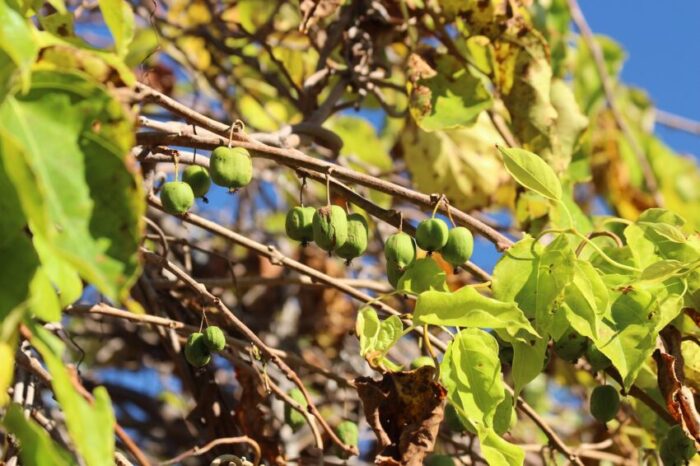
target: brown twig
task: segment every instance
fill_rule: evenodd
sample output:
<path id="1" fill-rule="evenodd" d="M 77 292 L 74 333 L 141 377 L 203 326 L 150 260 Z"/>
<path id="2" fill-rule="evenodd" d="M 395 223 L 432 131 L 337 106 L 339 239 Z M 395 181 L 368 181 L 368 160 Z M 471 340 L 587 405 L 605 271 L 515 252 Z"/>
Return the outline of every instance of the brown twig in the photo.
<path id="1" fill-rule="evenodd" d="M 171 459 L 160 463 L 160 465 L 165 466 L 179 463 L 187 458 L 203 455 L 212 449 L 220 445 L 226 445 L 244 443 L 249 444 L 255 455 L 253 464 L 256 466 L 260 463 L 261 455 L 260 447 L 256 441 L 246 436 L 240 436 L 238 437 L 231 437 L 219 438 L 211 441 L 201 447 L 195 446 L 190 449 Z"/>
<path id="2" fill-rule="evenodd" d="M 431 196 L 326 161 L 311 157 L 296 149 L 273 147 L 253 140 L 240 132 L 234 145 L 254 151 L 254 155 L 270 159 L 279 163 L 296 168 L 304 168 L 325 174 L 332 168 L 335 177 L 350 182 L 356 183 L 403 199 L 426 208 L 432 205 Z M 230 126 L 207 117 L 143 84 L 137 84 L 136 99 L 154 102 L 184 117 L 190 122 L 198 124 L 218 136 L 204 134 L 196 135 L 189 126 L 173 122 L 169 123 L 169 132 L 163 133 L 151 132 L 137 134 L 138 143 L 147 146 L 162 145 L 182 145 L 206 149 L 212 149 L 224 143 L 220 136 L 226 137 Z M 450 212 L 460 224 L 464 225 L 493 242 L 499 250 L 504 250 L 512 245 L 512 241 L 497 231 L 475 218 L 453 207 L 448 207 L 440 210 L 446 214 Z"/>
<path id="3" fill-rule="evenodd" d="M 658 207 L 662 207 L 664 203 L 663 197 L 659 191 L 658 182 L 648 159 L 616 103 L 613 86 L 608 75 L 603 54 L 576 0 L 567 0 L 572 19 L 583 38 L 590 52 L 600 79 L 605 97 L 607 106 L 610 110 L 620 130 L 630 145 L 641 168 L 647 189 L 652 195 Z"/>
<path id="4" fill-rule="evenodd" d="M 662 125 L 670 128 L 687 132 L 696 135 L 700 135 L 700 122 L 693 120 L 658 109 L 655 109 L 655 121 Z"/>
<path id="5" fill-rule="evenodd" d="M 345 452 L 354 455 L 358 454 L 357 447 L 345 444 L 323 418 L 313 402 L 307 390 L 299 377 L 284 360 L 269 347 L 216 296 L 210 293 L 208 289 L 196 281 L 180 268 L 163 257 L 142 248 L 142 253 L 146 260 L 170 271 L 179 279 L 186 283 L 204 299 L 216 307 L 231 323 L 241 333 L 281 370 L 283 374 L 299 388 L 307 401 L 309 411 L 318 421 L 335 444 Z M 153 199 L 148 199 L 153 204 Z M 244 237 L 246 241 L 251 241 Z"/>

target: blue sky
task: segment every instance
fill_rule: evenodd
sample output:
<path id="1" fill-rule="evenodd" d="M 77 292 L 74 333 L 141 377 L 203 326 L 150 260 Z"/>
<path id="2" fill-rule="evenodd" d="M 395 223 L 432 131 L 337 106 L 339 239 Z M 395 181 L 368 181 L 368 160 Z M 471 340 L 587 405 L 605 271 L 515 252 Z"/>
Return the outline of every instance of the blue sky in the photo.
<path id="1" fill-rule="evenodd" d="M 700 52 L 697 47 L 700 37 L 698 33 L 700 26 L 700 0 L 675 0 L 671 2 L 619 0 L 589 0 L 578 3 L 594 32 L 608 35 L 623 45 L 628 55 L 622 73 L 623 80 L 628 83 L 646 89 L 658 108 L 696 120 L 700 120 Z M 700 137 L 659 127 L 656 132 L 673 148 L 677 151 L 700 156 Z"/>

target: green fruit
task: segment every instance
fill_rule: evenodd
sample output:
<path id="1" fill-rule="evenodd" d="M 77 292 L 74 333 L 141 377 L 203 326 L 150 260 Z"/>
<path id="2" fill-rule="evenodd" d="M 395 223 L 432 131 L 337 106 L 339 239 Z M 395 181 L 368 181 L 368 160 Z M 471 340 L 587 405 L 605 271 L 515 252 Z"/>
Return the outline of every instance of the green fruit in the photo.
<path id="1" fill-rule="evenodd" d="M 688 437 L 680 425 L 674 425 L 667 433 L 660 446 L 660 455 L 663 462 L 664 466 L 679 466 L 687 464 L 697 453 L 693 440 Z"/>
<path id="2" fill-rule="evenodd" d="M 313 240 L 313 217 L 316 210 L 312 207 L 296 206 L 289 210 L 286 217 L 285 224 L 286 233 L 292 240 L 299 241 L 304 245 Z"/>
<path id="3" fill-rule="evenodd" d="M 160 193 L 160 197 L 164 210 L 168 213 L 175 215 L 181 215 L 187 212 L 194 204 L 194 194 L 191 188 L 187 183 L 179 181 L 171 181 L 164 184 Z"/>
<path id="4" fill-rule="evenodd" d="M 620 401 L 618 391 L 613 387 L 609 385 L 596 386 L 590 397 L 590 412 L 593 417 L 601 423 L 605 423 L 613 419 L 619 409 Z"/>
<path id="5" fill-rule="evenodd" d="M 217 326 L 210 326 L 205 329 L 204 334 L 204 341 L 208 349 L 213 352 L 217 352 L 221 351 L 225 348 L 226 344 L 226 339 L 224 334 L 222 330 Z"/>
<path id="6" fill-rule="evenodd" d="M 246 149 L 238 147 L 232 148 L 221 146 L 213 150 L 210 159 L 210 164 L 211 178 L 215 184 L 234 190 L 245 186 L 251 181 L 253 168 L 251 159 L 249 153 Z"/>
<path id="7" fill-rule="evenodd" d="M 588 345 L 588 341 L 587 338 L 579 334 L 570 327 L 561 338 L 555 342 L 554 349 L 558 356 L 564 360 L 571 362 L 577 361 L 585 352 Z"/>
<path id="8" fill-rule="evenodd" d="M 347 239 L 348 231 L 348 224 L 346 212 L 342 207 L 335 205 L 321 207 L 315 212 L 312 220 L 313 238 L 317 245 L 330 253 L 343 245 Z"/>
<path id="9" fill-rule="evenodd" d="M 351 421 L 346 421 L 341 422 L 337 427 L 336 431 L 341 441 L 347 445 L 353 446 L 357 447 L 359 443 L 359 432 L 358 425 Z"/>
<path id="10" fill-rule="evenodd" d="M 353 213 L 347 217 L 347 238 L 344 244 L 335 251 L 338 256 L 344 259 L 349 263 L 354 258 L 358 257 L 364 253 L 368 244 L 368 228 L 366 220 L 361 214 Z"/>
<path id="11" fill-rule="evenodd" d="M 395 263 L 391 262 L 387 262 L 387 278 L 389 282 L 393 288 L 397 288 L 400 279 L 404 271 L 399 268 Z"/>
<path id="12" fill-rule="evenodd" d="M 440 252 L 443 258 L 454 267 L 462 265 L 468 261 L 472 254 L 474 241 L 471 233 L 467 228 L 461 227 L 454 227 L 449 232 L 447 242 Z"/>
<path id="13" fill-rule="evenodd" d="M 403 270 L 412 263 L 413 263 L 416 257 L 416 247 L 415 242 L 412 237 L 405 233 L 400 232 L 390 236 L 385 242 L 384 251 L 387 262 L 395 264 L 399 269 Z"/>
<path id="14" fill-rule="evenodd" d="M 589 342 L 585 355 L 590 365 L 592 370 L 595 372 L 601 371 L 607 369 L 611 365 L 611 361 L 599 350 L 591 343 Z"/>
<path id="15" fill-rule="evenodd" d="M 455 466 L 454 460 L 450 456 L 446 455 L 437 454 L 433 454 L 429 456 L 424 460 L 424 466 Z"/>
<path id="16" fill-rule="evenodd" d="M 201 367 L 209 363 L 211 359 L 211 355 L 206 345 L 203 333 L 196 332 L 189 335 L 185 347 L 184 352 L 186 360 L 193 366 L 197 367 Z"/>
<path id="17" fill-rule="evenodd" d="M 437 218 L 425 219 L 418 225 L 415 236 L 418 247 L 429 252 L 438 251 L 444 247 L 447 243 L 449 234 L 449 230 L 447 224 L 443 221 Z"/>
<path id="18" fill-rule="evenodd" d="M 211 185 L 211 181 L 208 170 L 203 167 L 195 165 L 191 165 L 184 170 L 182 177 L 182 181 L 190 185 L 195 197 L 200 198 L 205 196 L 209 190 Z"/>
<path id="19" fill-rule="evenodd" d="M 430 366 L 435 367 L 435 363 L 433 359 L 431 357 L 427 356 L 419 356 L 412 361 L 410 365 L 411 369 L 416 369 L 420 367 L 426 366 Z"/>
<path id="20" fill-rule="evenodd" d="M 301 428 L 307 422 L 303 415 L 288 404 L 285 404 L 284 410 L 285 422 L 287 424 L 295 431 Z M 306 400 L 303 394 L 299 388 L 295 387 L 288 392 L 288 396 L 301 405 L 301 407 L 305 409 L 308 405 Z"/>

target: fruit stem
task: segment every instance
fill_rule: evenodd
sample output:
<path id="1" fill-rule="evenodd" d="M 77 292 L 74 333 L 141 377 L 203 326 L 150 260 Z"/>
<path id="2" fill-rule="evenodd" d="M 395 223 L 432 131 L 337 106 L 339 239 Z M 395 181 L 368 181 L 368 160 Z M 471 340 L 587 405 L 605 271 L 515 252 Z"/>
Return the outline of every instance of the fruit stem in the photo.
<path id="1" fill-rule="evenodd" d="M 304 191 L 307 181 L 306 176 L 302 174 L 301 180 L 301 184 L 299 194 L 299 202 L 301 207 L 304 207 L 303 196 Z"/>
<path id="2" fill-rule="evenodd" d="M 330 167 L 326 173 L 326 190 L 327 206 L 331 206 L 330 186 L 330 174 L 332 170 Z"/>
<path id="3" fill-rule="evenodd" d="M 173 155 L 174 163 L 174 176 L 176 182 L 178 180 L 179 172 L 179 155 L 176 151 Z"/>

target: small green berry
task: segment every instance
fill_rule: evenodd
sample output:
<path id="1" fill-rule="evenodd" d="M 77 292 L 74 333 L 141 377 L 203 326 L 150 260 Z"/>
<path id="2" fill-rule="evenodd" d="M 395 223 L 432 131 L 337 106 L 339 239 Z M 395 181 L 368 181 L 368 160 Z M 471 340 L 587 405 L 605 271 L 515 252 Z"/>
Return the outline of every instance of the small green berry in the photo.
<path id="1" fill-rule="evenodd" d="M 620 404 L 620 400 L 618 392 L 615 388 L 609 385 L 596 386 L 590 397 L 590 412 L 593 417 L 601 423 L 605 423 L 613 419 L 619 409 Z"/>
<path id="2" fill-rule="evenodd" d="M 248 151 L 244 148 L 237 147 L 231 148 L 224 146 L 220 146 L 213 150 L 210 159 L 210 169 L 212 181 L 216 184 L 234 190 L 245 186 L 251 181 L 253 168 L 251 158 Z"/>
<path id="3" fill-rule="evenodd" d="M 400 279 L 404 272 L 404 270 L 401 270 L 395 263 L 391 262 L 387 262 L 387 279 L 393 288 L 397 288 Z"/>
<path id="4" fill-rule="evenodd" d="M 336 429 L 338 436 L 342 442 L 348 445 L 357 447 L 359 443 L 359 432 L 358 425 L 351 421 L 345 420 L 338 425 Z"/>
<path id="5" fill-rule="evenodd" d="M 662 442 L 659 450 L 664 466 L 682 466 L 687 464 L 697 453 L 693 440 L 687 436 L 680 425 L 674 425 L 667 433 Z"/>
<path id="6" fill-rule="evenodd" d="M 399 232 L 388 237 L 385 243 L 384 251 L 387 262 L 395 264 L 398 268 L 402 270 L 413 263 L 416 257 L 416 245 L 414 239 L 409 235 L 403 232 Z"/>
<path id="7" fill-rule="evenodd" d="M 204 341 L 208 349 L 212 352 L 220 352 L 225 348 L 226 344 L 226 339 L 224 334 L 222 330 L 217 326 L 208 326 L 204 331 Z"/>
<path id="8" fill-rule="evenodd" d="M 314 207 L 295 206 L 288 211 L 285 222 L 285 229 L 288 236 L 293 240 L 301 242 L 304 245 L 312 241 L 313 241 L 313 219 L 315 211 Z"/>
<path id="9" fill-rule="evenodd" d="M 447 242 L 444 247 L 440 250 L 440 253 L 447 262 L 454 267 L 461 266 L 469 260 L 472 254 L 474 242 L 472 234 L 467 228 L 461 227 L 454 227 L 449 232 Z"/>
<path id="10" fill-rule="evenodd" d="M 435 363 L 433 359 L 431 357 L 427 356 L 419 356 L 412 361 L 410 365 L 412 369 L 416 369 L 425 366 L 430 366 L 435 367 Z"/>
<path id="11" fill-rule="evenodd" d="M 285 404 L 284 408 L 285 422 L 287 424 L 295 431 L 301 428 L 307 422 L 303 415 L 288 404 Z M 305 409 L 308 405 L 308 404 L 303 394 L 299 388 L 295 387 L 288 392 L 288 396 L 301 405 L 301 407 Z"/>
<path id="12" fill-rule="evenodd" d="M 209 363 L 211 359 L 211 355 L 206 345 L 203 334 L 199 332 L 196 332 L 189 335 L 185 347 L 184 352 L 186 360 L 193 366 L 197 367 L 201 367 Z"/>
<path id="13" fill-rule="evenodd" d="M 361 214 L 354 213 L 347 216 L 347 237 L 345 243 L 335 251 L 338 256 L 344 259 L 349 263 L 353 259 L 362 255 L 366 250 L 368 243 L 368 228 L 366 220 Z"/>
<path id="14" fill-rule="evenodd" d="M 557 355 L 565 361 L 574 362 L 578 360 L 586 351 L 588 344 L 588 339 L 581 335 L 571 328 L 570 328 L 554 343 L 554 349 Z"/>
<path id="15" fill-rule="evenodd" d="M 447 243 L 449 234 L 449 230 L 447 224 L 439 218 L 432 218 L 421 221 L 416 230 L 416 244 L 422 249 L 429 252 L 438 251 L 442 249 Z"/>
<path id="16" fill-rule="evenodd" d="M 330 253 L 340 247 L 346 242 L 348 233 L 348 225 L 346 212 L 342 207 L 335 205 L 318 208 L 314 214 L 312 224 L 313 234 L 313 238 L 317 245 Z"/>
<path id="17" fill-rule="evenodd" d="M 160 198 L 165 211 L 173 215 L 181 215 L 187 212 L 194 204 L 194 194 L 189 184 L 179 181 L 171 181 L 164 184 L 160 193 Z"/>
<path id="18" fill-rule="evenodd" d="M 190 185 L 195 197 L 200 198 L 204 197 L 210 189 L 211 181 L 208 170 L 203 167 L 195 165 L 191 165 L 185 169 L 182 176 L 182 181 Z"/>

